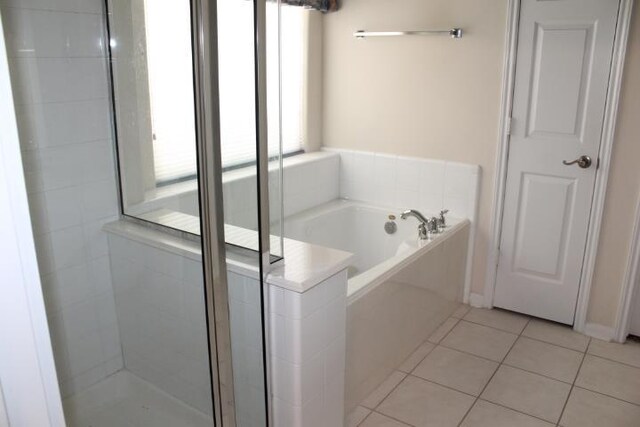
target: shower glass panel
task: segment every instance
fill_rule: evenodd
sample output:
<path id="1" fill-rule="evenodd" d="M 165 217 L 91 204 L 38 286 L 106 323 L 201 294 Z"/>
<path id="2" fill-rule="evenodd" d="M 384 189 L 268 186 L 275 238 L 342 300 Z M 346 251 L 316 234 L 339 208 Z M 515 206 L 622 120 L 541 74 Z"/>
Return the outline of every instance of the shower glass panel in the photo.
<path id="1" fill-rule="evenodd" d="M 123 214 L 134 218 L 195 235 L 200 234 L 195 123 L 191 10 L 189 1 L 138 0 L 134 1 L 108 0 L 109 14 L 111 64 L 115 109 Z M 257 86 L 254 16 L 255 2 L 245 0 L 218 0 L 217 5 L 217 50 L 219 77 L 220 136 L 219 141 L 222 162 L 225 239 L 232 246 L 259 251 L 258 190 L 258 149 L 256 92 Z M 271 215 L 273 224 L 277 227 L 282 217 L 281 184 L 281 150 L 278 121 L 279 78 L 277 37 L 278 31 L 278 3 L 269 3 L 271 38 L 269 57 L 274 67 L 269 76 L 269 97 L 274 114 L 269 123 L 269 184 L 271 207 L 263 216 Z M 273 239 L 273 262 L 282 257 L 282 238 Z"/>
<path id="2" fill-rule="evenodd" d="M 278 257 L 260 257 L 270 247 L 260 241 L 259 201 L 267 201 L 267 193 L 259 194 L 258 110 L 256 106 L 257 81 L 254 13 L 259 3 L 243 0 L 220 0 L 216 2 L 203 0 L 107 0 L 110 42 L 112 82 L 123 214 L 180 240 L 186 245 L 202 242 L 202 252 L 190 258 L 206 273 L 200 298 L 167 293 L 162 297 L 148 293 L 137 304 L 151 303 L 159 298 L 168 306 L 181 306 L 196 324 L 191 331 L 179 330 L 183 340 L 208 327 L 203 309 L 206 302 L 212 343 L 211 368 L 214 374 L 214 393 L 201 389 L 188 391 L 199 398 L 213 400 L 212 413 L 222 420 L 248 426 L 266 426 L 267 412 L 262 281 L 264 264 Z M 248 264 L 258 273 L 247 276 L 226 270 L 225 256 Z M 156 319 L 140 325 L 137 318 L 125 315 L 126 330 L 163 324 L 175 332 L 176 325 Z M 199 346 L 190 341 L 188 347 L 157 350 L 168 360 L 175 361 Z M 209 379 L 208 372 L 201 366 L 201 372 L 191 371 L 193 380 Z M 130 300 L 116 300 L 116 306 L 131 307 Z M 225 238 L 226 248 L 217 246 L 218 236 Z M 167 377 L 159 380 L 170 383 L 175 379 L 167 370 Z M 211 7 L 216 7 L 217 22 L 212 21 Z M 223 219 L 223 227 L 217 231 L 217 222 Z M 276 162 L 273 176 L 280 176 Z M 215 386 L 216 374 L 219 379 L 219 391 Z M 272 246 L 281 247 L 276 237 Z M 165 283 L 158 288 L 168 291 Z M 217 41 L 212 35 L 217 28 Z"/>

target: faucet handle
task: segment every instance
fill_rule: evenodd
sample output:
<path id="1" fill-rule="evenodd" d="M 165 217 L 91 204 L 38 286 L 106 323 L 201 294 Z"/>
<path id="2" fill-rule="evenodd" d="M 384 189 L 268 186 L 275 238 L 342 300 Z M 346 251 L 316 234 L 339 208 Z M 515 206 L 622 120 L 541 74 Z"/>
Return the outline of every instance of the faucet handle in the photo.
<path id="1" fill-rule="evenodd" d="M 442 210 L 441 210 L 439 215 L 438 224 L 440 228 L 445 228 L 446 226 L 446 220 L 445 216 L 449 211 L 448 209 L 444 209 Z"/>

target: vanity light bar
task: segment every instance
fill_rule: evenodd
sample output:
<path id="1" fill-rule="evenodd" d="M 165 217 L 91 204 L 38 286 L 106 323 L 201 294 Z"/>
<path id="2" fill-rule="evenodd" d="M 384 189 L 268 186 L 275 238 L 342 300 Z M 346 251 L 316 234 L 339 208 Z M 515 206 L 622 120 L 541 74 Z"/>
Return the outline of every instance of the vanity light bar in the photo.
<path id="1" fill-rule="evenodd" d="M 458 39 L 462 37 L 463 31 L 461 28 L 454 28 L 446 30 L 432 30 L 410 31 L 369 31 L 359 30 L 353 33 L 354 37 L 358 39 L 363 39 L 367 37 L 388 37 L 393 36 L 416 35 L 422 36 L 426 35 L 443 34 L 448 34 L 452 38 Z"/>

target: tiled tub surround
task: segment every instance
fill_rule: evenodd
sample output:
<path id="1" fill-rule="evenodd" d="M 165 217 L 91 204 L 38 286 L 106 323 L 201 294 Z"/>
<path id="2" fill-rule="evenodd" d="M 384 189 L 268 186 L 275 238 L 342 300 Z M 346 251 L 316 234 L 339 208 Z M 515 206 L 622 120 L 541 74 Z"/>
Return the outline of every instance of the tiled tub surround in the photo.
<path id="1" fill-rule="evenodd" d="M 286 217 L 338 198 L 340 193 L 339 184 L 340 157 L 336 154 L 325 152 L 312 152 L 283 159 L 284 189 L 284 216 Z M 255 168 L 244 168 L 223 173 L 223 195 L 225 220 L 227 224 L 250 229 L 257 229 L 256 181 Z M 161 188 L 149 194 L 149 199 L 145 202 L 127 209 L 127 213 L 137 216 L 154 210 L 167 209 L 198 217 L 198 203 L 197 184 L 194 180 Z M 270 195 L 280 195 L 276 164 L 272 164 L 269 173 Z M 279 207 L 274 197 L 271 204 L 271 218 L 280 218 Z"/>
<path id="2" fill-rule="evenodd" d="M 396 209 L 382 208 L 360 202 L 337 200 L 290 217 L 285 222 L 285 237 L 354 253 L 354 258 L 349 267 L 348 291 L 346 391 L 346 408 L 350 409 L 396 369 L 455 309 L 461 300 L 464 287 L 470 221 L 451 218 L 444 233 L 432 236 L 432 240 L 419 240 L 417 236 L 417 223 L 413 218 L 397 221 L 397 231 L 390 235 L 385 232 L 384 225 L 390 213 L 397 213 Z"/>
<path id="3" fill-rule="evenodd" d="M 58 376 L 63 397 L 78 392 L 121 368 L 122 362 L 110 275 L 107 239 L 101 228 L 104 223 L 115 219 L 118 211 L 110 124 L 106 64 L 103 35 L 102 0 L 71 1 L 61 0 L 5 0 L 0 3 L 6 38 L 25 174 L 35 241 Z"/>
<path id="4" fill-rule="evenodd" d="M 200 247 L 196 243 L 170 236 L 127 221 L 119 221 L 106 226 L 109 236 L 118 319 L 120 323 L 125 368 L 158 388 L 205 413 L 211 413 L 209 388 Z M 285 264 L 272 271 L 267 278 L 269 299 L 270 345 L 275 426 L 337 426 L 344 417 L 344 386 L 347 268 L 353 257 L 344 252 L 285 239 Z M 238 424 L 242 426 L 263 425 L 263 390 L 261 364 L 260 284 L 255 267 L 228 259 L 228 271 L 234 379 Z"/>
<path id="5" fill-rule="evenodd" d="M 416 258 L 393 273 L 381 276 L 368 284 L 368 291 L 349 298 L 347 324 L 346 406 L 348 412 L 373 390 L 391 373 L 401 365 L 406 358 L 454 312 L 462 298 L 465 279 L 469 225 L 466 221 L 462 226 L 445 237 L 433 242 Z"/>
<path id="6" fill-rule="evenodd" d="M 515 427 L 635 427 L 640 425 L 640 343 L 630 340 L 625 344 L 609 343 L 576 333 L 569 327 L 500 310 L 470 309 L 467 305 L 461 307 L 437 329 L 398 370 L 394 372 L 347 417 L 346 427 L 406 426 Z"/>

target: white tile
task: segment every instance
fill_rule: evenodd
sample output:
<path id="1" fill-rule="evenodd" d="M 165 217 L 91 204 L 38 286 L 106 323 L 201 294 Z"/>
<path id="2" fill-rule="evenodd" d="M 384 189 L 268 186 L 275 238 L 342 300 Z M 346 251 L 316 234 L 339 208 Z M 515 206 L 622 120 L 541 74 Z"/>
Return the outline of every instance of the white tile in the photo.
<path id="1" fill-rule="evenodd" d="M 59 230 L 73 226 L 79 226 L 82 222 L 82 216 L 81 203 L 78 192 L 78 188 L 73 187 L 57 190 L 50 190 L 46 192 L 46 205 L 50 228 L 53 232 Z"/>
<path id="2" fill-rule="evenodd" d="M 532 319 L 524 330 L 522 335 L 528 337 L 565 347 L 578 351 L 584 352 L 587 348 L 589 341 L 589 337 L 575 332 L 568 326 L 546 321 L 536 319 Z"/>
<path id="3" fill-rule="evenodd" d="M 397 159 L 396 156 L 377 153 L 375 156 L 375 162 L 373 170 L 373 174 L 375 178 L 375 182 L 378 187 L 383 186 L 387 188 L 395 189 L 396 181 L 396 163 Z"/>
<path id="4" fill-rule="evenodd" d="M 516 334 L 520 334 L 525 327 L 529 319 L 528 317 L 518 314 L 498 309 L 487 309 L 473 308 L 463 317 L 466 321 L 491 327 Z"/>
<path id="5" fill-rule="evenodd" d="M 517 335 L 464 321 L 460 321 L 450 333 L 442 340 L 441 344 L 445 346 L 489 359 L 494 361 L 501 362 L 517 338 Z"/>
<path id="6" fill-rule="evenodd" d="M 274 357 L 273 360 L 272 392 L 274 396 L 288 403 L 299 406 L 307 403 L 322 391 L 317 384 L 322 384 L 323 376 L 323 359 L 321 355 L 304 365 L 295 365 L 290 362 Z"/>
<path id="7" fill-rule="evenodd" d="M 102 34 L 102 23 L 99 15 L 55 12 L 32 9 L 16 9 L 8 8 L 10 19 L 7 20 L 10 31 L 6 40 L 12 56 L 66 57 L 81 56 L 104 56 Z"/>
<path id="8" fill-rule="evenodd" d="M 453 196 L 466 196 L 470 190 L 471 170 L 471 166 L 452 162 L 447 162 L 445 167 L 444 178 L 444 184 L 445 188 L 444 193 Z"/>
<path id="9" fill-rule="evenodd" d="M 473 407 L 461 425 L 461 427 L 551 427 L 555 425 L 544 421 L 486 401 L 478 400 Z"/>
<path id="10" fill-rule="evenodd" d="M 640 343 L 635 341 L 629 340 L 623 344 L 608 342 L 596 339 L 592 339 L 588 348 L 587 352 L 597 356 L 640 368 Z"/>
<path id="11" fill-rule="evenodd" d="M 458 323 L 458 319 L 454 318 L 449 318 L 442 324 L 429 336 L 428 341 L 437 344 L 441 342 L 443 338 L 445 338 L 449 333 L 456 325 Z"/>
<path id="12" fill-rule="evenodd" d="M 107 98 L 107 82 L 106 63 L 104 58 L 35 58 L 34 72 L 35 80 L 31 83 L 40 89 L 41 101 L 45 103 L 53 102 L 76 101 Z"/>
<path id="13" fill-rule="evenodd" d="M 354 156 L 355 166 L 355 173 L 354 180 L 367 183 L 372 187 L 376 183 L 371 174 L 375 167 L 376 162 L 376 158 L 374 153 L 364 152 L 356 152 Z"/>
<path id="14" fill-rule="evenodd" d="M 495 374 L 482 394 L 481 398 L 545 420 L 554 423 L 558 421 L 570 390 L 571 385 L 518 369 L 502 365 Z"/>
<path id="15" fill-rule="evenodd" d="M 362 406 L 358 406 L 348 415 L 345 423 L 346 427 L 356 427 L 360 425 L 364 420 L 371 412 L 370 410 Z"/>
<path id="16" fill-rule="evenodd" d="M 373 412 L 368 416 L 360 426 L 365 427 L 407 427 L 407 424 L 402 423 L 398 421 L 378 413 Z"/>
<path id="17" fill-rule="evenodd" d="M 421 170 L 423 166 L 422 161 L 416 158 L 412 158 L 399 156 L 397 159 L 396 166 L 397 188 L 408 191 L 412 191 L 418 194 L 420 187 Z"/>
<path id="18" fill-rule="evenodd" d="M 82 336 L 70 339 L 69 343 L 70 343 L 68 350 L 69 354 L 69 364 L 71 371 L 74 376 L 85 372 L 89 369 L 99 366 L 102 361 L 102 345 L 99 334 L 94 333 L 89 333 Z"/>
<path id="19" fill-rule="evenodd" d="M 408 357 L 398 369 L 399 371 L 408 373 L 412 371 L 433 349 L 436 346 L 432 342 L 425 341 Z"/>
<path id="20" fill-rule="evenodd" d="M 399 371 L 395 371 L 361 402 L 361 406 L 371 409 L 374 409 L 408 376 L 404 373 Z"/>
<path id="21" fill-rule="evenodd" d="M 82 227 L 78 226 L 74 226 L 66 229 L 55 231 L 51 233 L 51 242 L 54 258 L 56 268 L 62 268 L 76 266 L 83 263 L 85 259 L 84 249 L 85 245 Z"/>
<path id="22" fill-rule="evenodd" d="M 564 427 L 598 427 L 602 426 L 629 427 L 634 427 L 638 426 L 640 418 L 640 406 L 635 405 L 625 402 L 600 394 L 578 388 L 574 388 L 572 391 L 561 419 L 560 425 Z"/>
<path id="23" fill-rule="evenodd" d="M 497 368 L 498 363 L 447 348 L 438 346 L 419 364 L 413 372 L 414 375 L 433 382 L 476 396 L 480 394 Z"/>
<path id="24" fill-rule="evenodd" d="M 594 391 L 636 404 L 640 404 L 640 369 L 590 355 L 586 355 L 575 383 L 579 387 L 585 388 Z"/>
<path id="25" fill-rule="evenodd" d="M 118 211 L 117 195 L 114 181 L 105 180 L 87 184 L 81 187 L 82 212 L 84 221 L 89 222 L 116 215 Z"/>
<path id="26" fill-rule="evenodd" d="M 428 426 L 453 427 L 458 425 L 475 401 L 474 397 L 414 377 L 408 376 L 380 405 L 376 411 L 393 418 L 414 426 Z"/>
<path id="27" fill-rule="evenodd" d="M 461 304 L 451 316 L 451 317 L 456 318 L 462 319 L 468 312 L 470 310 L 470 306 L 469 306 L 465 304 Z"/>
<path id="28" fill-rule="evenodd" d="M 437 194 L 442 194 L 444 190 L 445 170 L 445 166 L 446 162 L 437 160 L 433 160 L 423 159 L 421 166 L 421 175 L 420 180 L 425 185 L 426 193 Z"/>
<path id="29" fill-rule="evenodd" d="M 504 363 L 522 369 L 569 383 L 573 383 L 582 362 L 583 353 L 524 337 L 520 337 L 511 350 L 505 359 Z"/>

